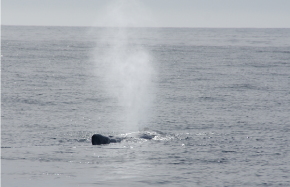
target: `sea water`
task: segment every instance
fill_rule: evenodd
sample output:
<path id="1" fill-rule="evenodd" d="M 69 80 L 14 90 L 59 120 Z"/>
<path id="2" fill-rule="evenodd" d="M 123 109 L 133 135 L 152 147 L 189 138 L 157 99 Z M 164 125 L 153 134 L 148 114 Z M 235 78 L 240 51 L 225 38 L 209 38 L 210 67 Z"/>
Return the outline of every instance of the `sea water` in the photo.
<path id="1" fill-rule="evenodd" d="M 105 28 L 81 27 L 43 27 L 21 26 L 2 26 L 1 77 L 1 179 L 2 186 L 124 186 L 290 186 L 290 29 L 214 29 L 192 28 L 126 28 L 126 45 L 115 45 L 114 35 Z M 133 55 L 134 62 L 138 61 L 146 64 L 143 68 L 149 77 L 145 76 L 147 83 L 138 82 L 132 87 L 120 86 L 119 77 L 107 68 L 106 63 L 111 63 L 114 46 L 123 56 L 121 63 Z M 129 137 L 120 143 L 97 146 L 91 145 L 90 138 L 95 133 Z M 134 110 L 126 105 L 132 101 L 122 97 L 134 93 L 133 97 L 140 103 L 144 97 L 147 104 Z M 155 134 L 156 138 L 149 140 L 135 138 L 131 135 L 145 132 Z M 130 62 L 122 72 L 135 74 Z M 127 81 L 132 81 L 132 76 L 125 76 Z M 138 120 L 146 115 L 146 120 Z M 113 61 L 121 56 L 115 55 Z M 132 88 L 141 89 L 141 93 Z M 132 68 L 129 73 L 126 68 Z"/>

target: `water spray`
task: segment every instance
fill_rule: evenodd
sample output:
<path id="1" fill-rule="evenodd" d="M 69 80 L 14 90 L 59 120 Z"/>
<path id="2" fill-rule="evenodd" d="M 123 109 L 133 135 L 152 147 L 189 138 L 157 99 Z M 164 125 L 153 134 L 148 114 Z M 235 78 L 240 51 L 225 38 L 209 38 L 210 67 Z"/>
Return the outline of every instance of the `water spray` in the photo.
<path id="1" fill-rule="evenodd" d="M 152 106 L 154 93 L 153 92 L 154 88 L 153 79 L 154 75 L 153 60 L 152 56 L 140 42 L 138 38 L 139 29 L 132 27 L 136 23 L 140 24 L 139 20 L 133 19 L 141 17 L 136 11 L 132 11 L 135 15 L 131 14 L 129 19 L 128 8 L 132 9 L 132 5 L 134 5 L 134 10 L 141 8 L 131 1 L 116 1 L 116 3 L 111 6 L 106 17 L 110 27 L 106 28 L 103 35 L 102 45 L 106 47 L 102 50 L 102 54 L 98 51 L 96 51 L 96 58 L 99 77 L 102 77 L 103 84 L 108 95 L 112 96 L 117 101 L 114 105 L 119 109 L 118 115 L 114 116 L 121 124 L 115 124 L 118 125 L 123 125 L 123 130 L 138 130 L 144 127 L 150 117 L 150 109 Z"/>

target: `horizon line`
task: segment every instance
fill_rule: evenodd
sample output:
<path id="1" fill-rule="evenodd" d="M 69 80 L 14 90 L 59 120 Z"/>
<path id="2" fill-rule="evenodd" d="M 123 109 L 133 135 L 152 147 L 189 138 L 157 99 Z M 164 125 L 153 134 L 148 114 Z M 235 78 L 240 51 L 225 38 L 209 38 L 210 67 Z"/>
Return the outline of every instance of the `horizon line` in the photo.
<path id="1" fill-rule="evenodd" d="M 9 24 L 1 24 L 1 28 L 3 26 L 15 26 L 40 27 L 86 27 L 105 28 L 157 28 L 155 29 L 162 28 L 174 28 L 179 29 L 177 28 L 184 29 L 290 29 L 290 27 L 190 27 L 182 26 L 184 27 L 178 26 L 159 26 L 161 27 L 153 26 L 127 26 L 122 27 L 114 26 L 88 26 L 82 25 L 84 26 L 76 25 L 27 25 Z"/>

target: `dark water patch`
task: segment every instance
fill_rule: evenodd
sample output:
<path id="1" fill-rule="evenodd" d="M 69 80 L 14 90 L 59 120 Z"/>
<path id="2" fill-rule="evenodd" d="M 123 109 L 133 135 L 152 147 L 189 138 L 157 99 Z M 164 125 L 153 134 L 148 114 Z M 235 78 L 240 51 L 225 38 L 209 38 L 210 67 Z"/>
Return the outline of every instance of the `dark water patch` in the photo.
<path id="1" fill-rule="evenodd" d="M 278 50 L 277 51 L 273 51 L 273 53 L 280 53 L 284 54 L 282 53 L 286 54 L 290 54 L 290 49 L 289 51 L 285 51 L 281 50 L 282 51 Z"/>
<path id="2" fill-rule="evenodd" d="M 237 90 L 260 90 L 260 88 L 254 85 L 250 84 L 234 84 L 229 86 L 226 88 Z"/>
<path id="3" fill-rule="evenodd" d="M 57 141 L 62 144 L 63 143 L 71 143 L 75 142 L 82 143 L 91 143 L 91 140 L 89 139 L 69 139 L 65 138 L 67 139 L 61 139 Z"/>
<path id="4" fill-rule="evenodd" d="M 216 98 L 210 97 L 199 97 L 199 100 L 208 101 L 209 101 L 213 102 L 215 99 Z"/>
<path id="5" fill-rule="evenodd" d="M 220 152 L 227 153 L 236 153 L 236 151 L 229 151 L 223 150 Z"/>
<path id="6" fill-rule="evenodd" d="M 31 105 L 48 106 L 54 106 L 57 104 L 53 101 L 45 101 L 45 99 L 38 96 L 43 96 L 43 94 L 38 94 L 33 98 L 23 98 L 23 96 L 3 96 L 3 102 L 7 103 L 7 102 L 16 104 L 17 103 L 21 103 Z M 29 96 L 32 97 L 34 96 Z"/>

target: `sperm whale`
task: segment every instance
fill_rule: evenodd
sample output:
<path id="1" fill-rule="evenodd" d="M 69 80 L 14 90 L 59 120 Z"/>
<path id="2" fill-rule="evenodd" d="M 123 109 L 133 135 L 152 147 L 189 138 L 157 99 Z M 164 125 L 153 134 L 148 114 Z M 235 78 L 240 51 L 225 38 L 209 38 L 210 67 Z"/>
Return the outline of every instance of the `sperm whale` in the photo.
<path id="1" fill-rule="evenodd" d="M 120 142 L 127 137 L 117 137 L 109 136 L 109 137 L 101 135 L 102 134 L 94 134 L 91 139 L 92 145 L 100 145 L 105 144 L 116 143 Z M 149 140 L 154 138 L 155 136 L 156 135 L 152 135 L 143 133 L 138 135 L 138 138 L 148 139 Z"/>

